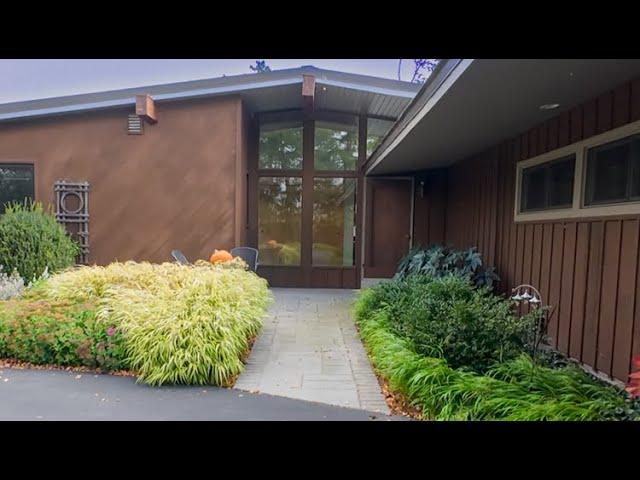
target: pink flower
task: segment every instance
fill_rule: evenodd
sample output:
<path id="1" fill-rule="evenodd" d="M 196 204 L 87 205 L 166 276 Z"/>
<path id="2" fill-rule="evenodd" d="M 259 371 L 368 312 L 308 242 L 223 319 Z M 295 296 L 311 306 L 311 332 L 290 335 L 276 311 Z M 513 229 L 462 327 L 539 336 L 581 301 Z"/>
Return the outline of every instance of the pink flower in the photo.
<path id="1" fill-rule="evenodd" d="M 116 332 L 116 330 L 114 326 L 112 326 L 108 328 L 106 332 L 108 336 L 113 336 Z"/>

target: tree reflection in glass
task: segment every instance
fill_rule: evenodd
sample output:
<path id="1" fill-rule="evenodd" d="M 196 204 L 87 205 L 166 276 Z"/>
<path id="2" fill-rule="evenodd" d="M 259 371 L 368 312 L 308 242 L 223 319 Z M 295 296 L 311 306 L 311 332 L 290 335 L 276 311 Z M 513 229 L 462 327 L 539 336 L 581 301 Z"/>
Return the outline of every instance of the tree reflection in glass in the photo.
<path id="1" fill-rule="evenodd" d="M 384 136 L 392 126 L 394 122 L 386 120 L 369 118 L 367 122 L 367 157 L 369 157 L 381 142 Z"/>
<path id="2" fill-rule="evenodd" d="M 340 124 L 321 121 L 316 121 L 315 125 L 314 144 L 314 164 L 316 170 L 354 170 L 356 166 L 358 155 L 358 125 L 357 118 L 355 118 L 352 124 Z"/>
<path id="3" fill-rule="evenodd" d="M 260 177 L 259 182 L 258 241 L 259 247 L 260 263 L 266 265 L 300 265 L 301 241 L 302 184 L 302 179 L 298 177 Z"/>
<path id="4" fill-rule="evenodd" d="M 312 261 L 314 265 L 333 266 L 354 266 L 355 216 L 355 196 L 356 178 L 314 178 Z"/>
<path id="5" fill-rule="evenodd" d="M 301 122 L 290 122 L 288 123 L 269 123 L 261 125 L 260 129 L 259 148 L 259 168 L 264 169 L 301 169 L 303 164 L 303 130 Z"/>

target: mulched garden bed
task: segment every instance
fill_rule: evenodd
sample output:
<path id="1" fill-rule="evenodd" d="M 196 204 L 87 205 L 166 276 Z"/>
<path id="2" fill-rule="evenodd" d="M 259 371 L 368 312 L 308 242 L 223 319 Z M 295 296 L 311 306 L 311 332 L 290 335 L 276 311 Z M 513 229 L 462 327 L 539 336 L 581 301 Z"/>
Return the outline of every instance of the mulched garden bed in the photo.
<path id="1" fill-rule="evenodd" d="M 362 342 L 373 370 L 383 394 L 386 403 L 393 415 L 398 415 L 407 417 L 418 420 L 424 420 L 421 410 L 417 407 L 411 406 L 409 401 L 403 393 L 393 391 L 388 384 L 387 380 L 382 376 L 379 373 L 371 362 L 371 359 L 366 344 Z M 361 341 L 359 326 L 356 323 L 356 330 Z"/>
<path id="2" fill-rule="evenodd" d="M 392 391 L 388 384 L 388 382 L 376 372 L 375 372 L 387 405 L 393 415 L 399 415 L 418 420 L 424 420 L 421 410 L 417 407 L 411 406 L 407 398 L 401 393 Z"/>

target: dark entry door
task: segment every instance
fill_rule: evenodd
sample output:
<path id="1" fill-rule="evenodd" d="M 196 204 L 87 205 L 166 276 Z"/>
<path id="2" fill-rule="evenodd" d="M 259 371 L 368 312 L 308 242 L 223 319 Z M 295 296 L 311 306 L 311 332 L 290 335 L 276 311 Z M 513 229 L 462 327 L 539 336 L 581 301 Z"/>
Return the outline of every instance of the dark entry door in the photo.
<path id="1" fill-rule="evenodd" d="M 408 179 L 387 179 L 367 178 L 366 197 L 365 240 L 365 255 L 364 276 L 370 278 L 391 278 L 395 272 L 398 262 L 409 250 L 411 243 L 411 203 L 412 181 Z"/>

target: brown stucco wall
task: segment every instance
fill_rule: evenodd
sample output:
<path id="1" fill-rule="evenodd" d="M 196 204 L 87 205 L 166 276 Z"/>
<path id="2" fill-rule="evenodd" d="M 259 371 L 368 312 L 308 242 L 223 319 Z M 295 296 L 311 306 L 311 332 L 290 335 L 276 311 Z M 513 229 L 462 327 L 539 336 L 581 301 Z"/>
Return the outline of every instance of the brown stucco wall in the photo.
<path id="1" fill-rule="evenodd" d="M 135 112 L 134 106 L 119 109 L 0 124 L 0 162 L 22 162 L 34 164 L 37 201 L 53 203 L 53 184 L 55 180 L 89 181 L 91 188 L 89 196 L 90 263 L 105 264 L 114 260 L 147 260 L 156 262 L 169 260 L 171 249 L 181 249 L 190 259 L 207 258 L 215 247 L 229 249 L 241 242 L 245 226 L 239 224 L 244 218 L 235 207 L 244 201 L 244 192 L 237 182 L 244 176 L 245 136 L 242 132 L 242 104 L 239 98 L 226 97 L 155 104 L 158 122 L 154 125 L 144 124 L 144 135 L 127 135 L 127 115 Z"/>

